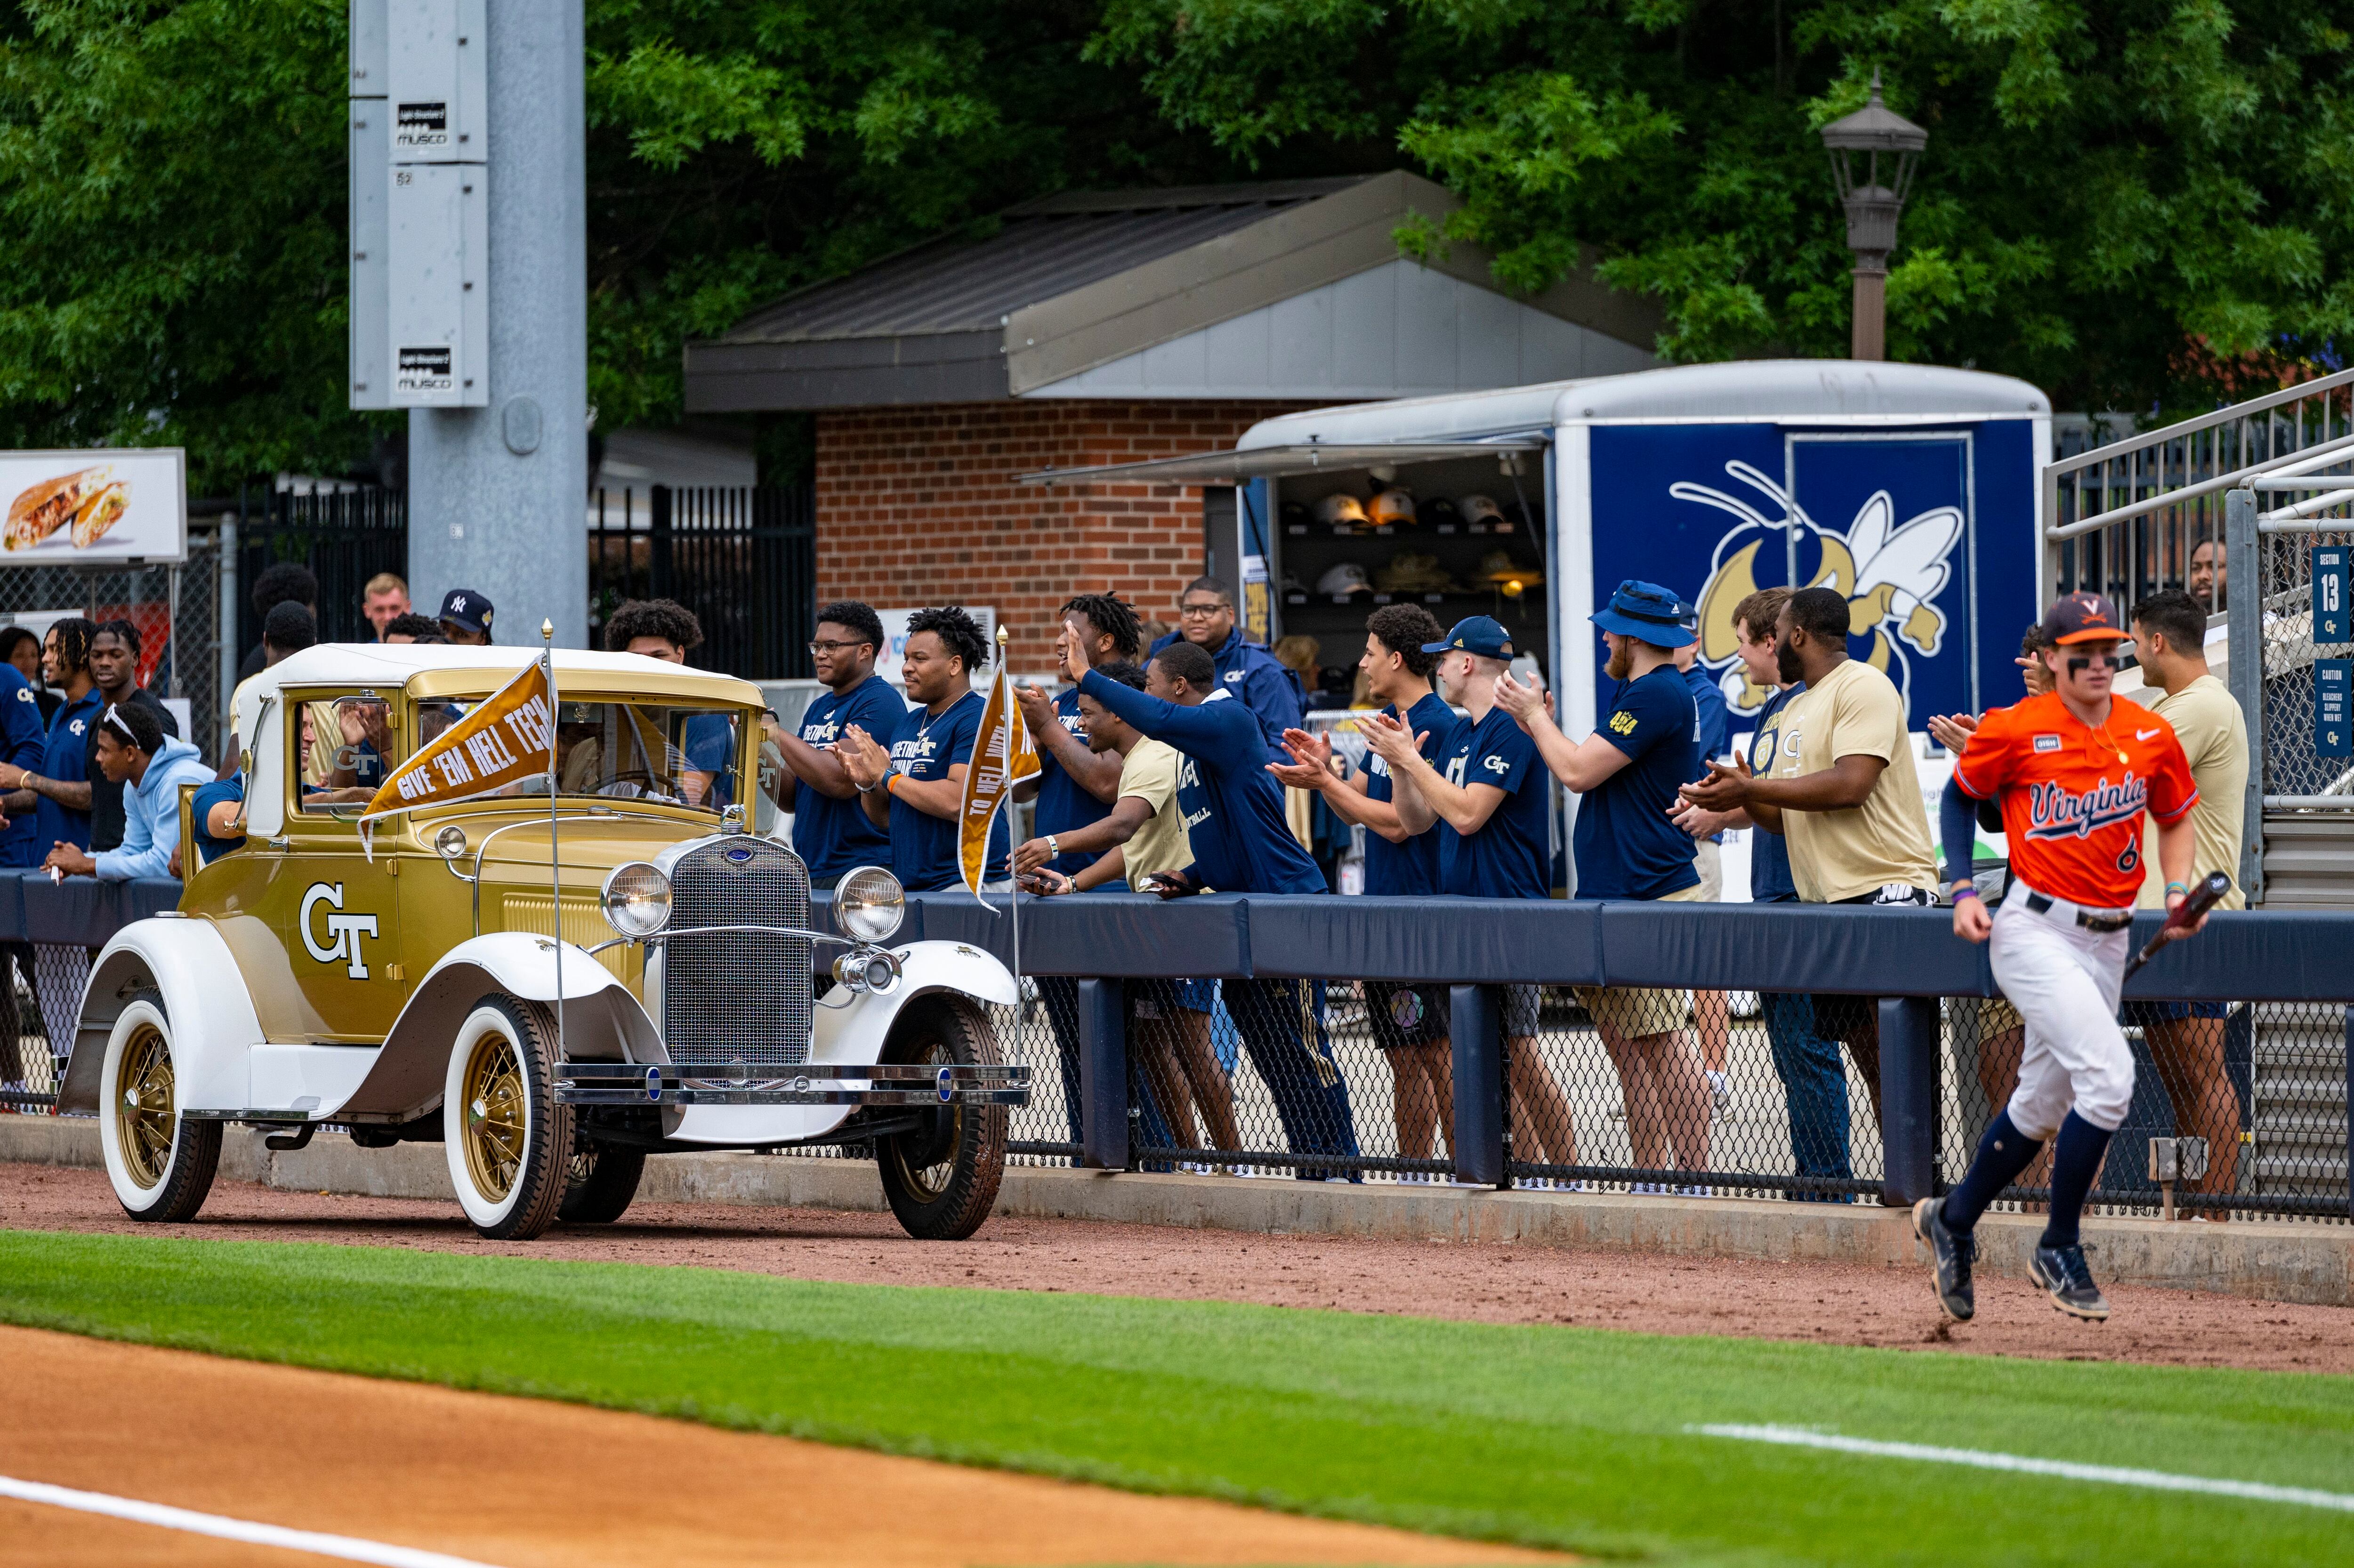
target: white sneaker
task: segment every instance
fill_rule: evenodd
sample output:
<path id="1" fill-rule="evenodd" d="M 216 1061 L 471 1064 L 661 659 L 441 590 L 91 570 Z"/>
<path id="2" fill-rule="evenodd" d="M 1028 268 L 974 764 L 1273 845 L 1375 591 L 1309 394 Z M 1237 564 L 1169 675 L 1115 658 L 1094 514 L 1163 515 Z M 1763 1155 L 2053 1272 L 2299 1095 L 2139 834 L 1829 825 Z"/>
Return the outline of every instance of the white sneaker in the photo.
<path id="1" fill-rule="evenodd" d="M 1704 1075 L 1709 1084 L 1712 1105 L 1715 1113 L 1721 1116 L 1727 1110 L 1729 1103 L 1729 1091 L 1726 1073 L 1716 1071 L 1706 1071 Z"/>

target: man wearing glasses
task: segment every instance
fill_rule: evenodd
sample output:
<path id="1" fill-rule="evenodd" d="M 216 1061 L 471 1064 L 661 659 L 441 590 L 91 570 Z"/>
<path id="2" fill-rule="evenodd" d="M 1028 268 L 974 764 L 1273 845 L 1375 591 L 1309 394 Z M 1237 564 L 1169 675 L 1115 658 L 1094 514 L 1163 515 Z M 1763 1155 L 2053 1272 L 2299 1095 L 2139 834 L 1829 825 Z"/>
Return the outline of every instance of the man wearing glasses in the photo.
<path id="1" fill-rule="evenodd" d="M 855 725 L 870 735 L 886 737 L 895 735 L 909 705 L 874 668 L 885 638 L 878 615 L 863 601 L 839 601 L 820 609 L 811 649 L 816 678 L 827 688 L 805 712 L 797 735 L 771 724 L 767 730 L 796 781 L 789 805 L 793 812 L 792 845 L 807 865 L 813 889 L 832 889 L 844 873 L 863 863 L 890 864 L 889 832 L 872 821 L 859 801 L 859 789 L 834 750 L 846 726 Z"/>
<path id="2" fill-rule="evenodd" d="M 1288 764 L 1292 760 L 1282 741 L 1285 730 L 1303 727 L 1306 694 L 1298 673 L 1276 660 L 1267 649 L 1246 640 L 1238 627 L 1232 589 L 1219 578 L 1204 576 L 1192 581 L 1180 595 L 1179 630 L 1156 641 L 1150 651 L 1155 655 L 1181 637 L 1212 655 L 1217 684 L 1244 704 L 1257 718 L 1271 763 Z"/>

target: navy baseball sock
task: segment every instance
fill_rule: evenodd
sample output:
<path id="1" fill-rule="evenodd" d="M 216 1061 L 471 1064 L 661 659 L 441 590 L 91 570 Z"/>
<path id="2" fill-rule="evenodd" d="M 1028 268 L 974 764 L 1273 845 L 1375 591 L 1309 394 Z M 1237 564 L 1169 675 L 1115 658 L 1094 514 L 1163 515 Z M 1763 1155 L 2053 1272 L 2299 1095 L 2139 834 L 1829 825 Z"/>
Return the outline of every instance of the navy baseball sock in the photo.
<path id="1" fill-rule="evenodd" d="M 2029 1139 L 2016 1128 L 2005 1108 L 1986 1128 L 1972 1163 L 1962 1182 L 1948 1192 L 1941 1211 L 1946 1225 L 1957 1233 L 1967 1233 L 1989 1205 L 2032 1161 L 2042 1146 L 2041 1140 Z"/>
<path id="2" fill-rule="evenodd" d="M 2049 1249 L 2078 1245 L 2080 1212 L 2094 1181 L 2113 1134 L 2084 1120 L 2073 1110 L 2065 1117 L 2055 1140 L 2049 1221 L 2039 1245 Z"/>

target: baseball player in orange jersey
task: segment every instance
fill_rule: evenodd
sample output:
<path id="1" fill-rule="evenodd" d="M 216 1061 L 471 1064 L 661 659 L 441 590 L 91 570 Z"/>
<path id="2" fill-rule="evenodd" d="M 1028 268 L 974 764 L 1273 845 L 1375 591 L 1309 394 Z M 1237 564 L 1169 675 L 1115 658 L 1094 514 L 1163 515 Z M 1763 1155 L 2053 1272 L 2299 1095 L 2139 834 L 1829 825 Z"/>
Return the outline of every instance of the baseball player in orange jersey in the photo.
<path id="1" fill-rule="evenodd" d="M 1943 802 L 1942 829 L 1956 935 L 1975 943 L 1991 939 L 1993 978 L 2026 1023 L 2017 1089 L 1986 1131 L 1966 1178 L 1942 1200 L 1924 1199 L 1914 1207 L 1914 1231 L 1929 1245 L 1939 1302 L 1956 1320 L 1973 1316 L 1974 1224 L 2056 1134 L 2048 1224 L 2031 1259 L 2031 1275 L 2064 1314 L 2104 1320 L 2110 1309 L 2089 1272 L 2077 1232 L 2081 1212 L 2111 1138 L 2130 1107 L 2136 1069 L 2116 1016 L 2133 909 L 2143 877 L 2141 821 L 2146 811 L 2155 822 L 2169 910 L 2185 902 L 2195 845 L 2189 813 L 2198 797 L 2187 759 L 2169 725 L 2145 708 L 2110 694 L 2127 634 L 2113 606 L 2098 595 L 2080 592 L 2060 599 L 2043 620 L 2054 690 L 1987 715 L 1971 730 Z M 1977 800 L 1999 800 L 2012 876 L 2000 913 L 1990 915 L 1970 882 Z"/>

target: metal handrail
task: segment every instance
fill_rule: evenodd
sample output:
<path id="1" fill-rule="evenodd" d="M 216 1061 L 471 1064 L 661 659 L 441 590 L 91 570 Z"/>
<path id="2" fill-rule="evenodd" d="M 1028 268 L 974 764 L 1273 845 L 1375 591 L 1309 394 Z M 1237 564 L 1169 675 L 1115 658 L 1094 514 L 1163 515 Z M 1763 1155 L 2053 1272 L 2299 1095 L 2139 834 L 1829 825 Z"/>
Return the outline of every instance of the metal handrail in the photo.
<path id="1" fill-rule="evenodd" d="M 2349 369 L 2151 430 L 2134 437 L 2092 448 L 2073 457 L 2056 460 L 2043 466 L 2045 475 L 2056 477 L 2159 444 L 2258 415 L 2276 407 L 2354 384 L 2354 369 Z"/>
<path id="2" fill-rule="evenodd" d="M 2354 433 L 2226 473 L 2164 492 L 2072 524 L 2047 525 L 2046 539 L 2053 542 L 2073 538 L 2198 497 L 2239 487 L 2254 475 L 2273 473 L 2298 461 L 2333 458 L 2354 445 Z M 2044 471 L 2047 482 L 2057 482 L 2059 464 L 2047 465 Z M 2112 457 L 2123 455 L 2117 446 L 2094 449 L 2094 452 Z M 2177 432 L 2185 427 L 2170 427 Z M 2354 376 L 2354 371 L 2341 374 Z"/>

